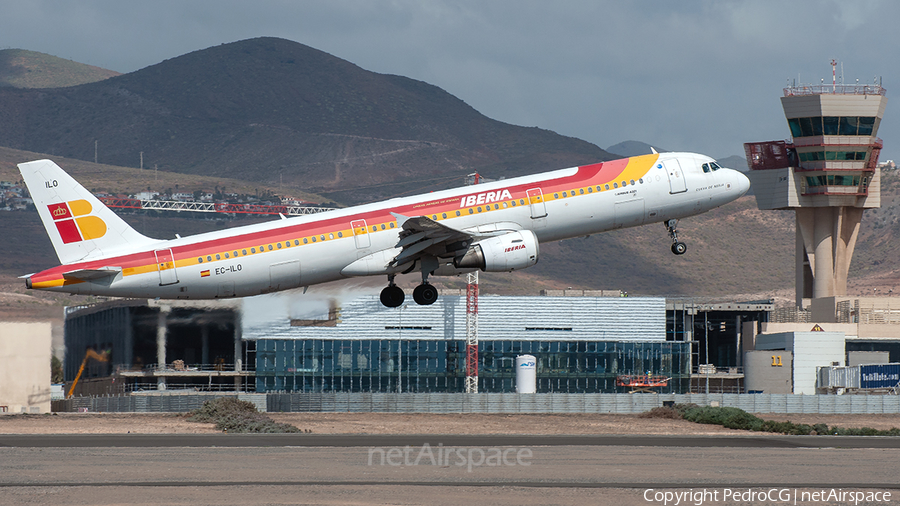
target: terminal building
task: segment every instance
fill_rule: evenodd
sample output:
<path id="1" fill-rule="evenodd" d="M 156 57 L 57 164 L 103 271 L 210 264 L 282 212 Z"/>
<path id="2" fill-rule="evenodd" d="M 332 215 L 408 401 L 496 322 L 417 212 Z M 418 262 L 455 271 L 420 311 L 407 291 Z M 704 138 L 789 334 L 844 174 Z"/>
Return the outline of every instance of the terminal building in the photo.
<path id="1" fill-rule="evenodd" d="M 83 395 L 183 389 L 297 392 L 465 392 L 466 371 L 466 303 L 464 294 L 448 292 L 433 306 L 404 305 L 398 308 L 385 308 L 374 295 L 343 300 L 271 295 L 236 300 L 197 302 L 186 301 L 120 300 L 69 309 L 66 321 L 65 381 L 73 382 L 88 349 L 109 352 L 109 362 L 88 361 L 76 391 Z M 770 302 L 734 303 L 671 300 L 655 297 L 624 297 L 620 291 L 557 290 L 538 296 L 482 296 L 479 303 L 479 392 L 515 392 L 515 357 L 528 354 L 536 357 L 537 392 L 608 393 L 633 391 L 617 382 L 618 377 L 651 375 L 669 378 L 665 386 L 653 389 L 663 393 L 712 392 L 741 393 L 744 381 L 742 333 L 756 334 L 774 309 Z"/>

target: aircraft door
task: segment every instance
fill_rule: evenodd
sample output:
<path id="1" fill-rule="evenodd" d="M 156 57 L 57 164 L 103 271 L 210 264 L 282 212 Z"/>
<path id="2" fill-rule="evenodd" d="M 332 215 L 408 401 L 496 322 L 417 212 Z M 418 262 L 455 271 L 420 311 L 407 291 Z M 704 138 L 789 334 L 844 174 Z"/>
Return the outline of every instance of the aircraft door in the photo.
<path id="1" fill-rule="evenodd" d="M 688 191 L 687 190 L 683 171 L 677 159 L 670 159 L 662 162 L 665 167 L 670 185 L 670 193 L 674 194 Z"/>
<path id="2" fill-rule="evenodd" d="M 160 281 L 159 285 L 162 286 L 178 283 L 177 273 L 175 268 L 174 257 L 171 249 L 156 250 L 155 253 L 157 265 Z"/>
<path id="3" fill-rule="evenodd" d="M 525 191 L 531 207 L 531 218 L 535 219 L 547 217 L 547 213 L 541 189 L 539 188 L 535 188 Z"/>
<path id="4" fill-rule="evenodd" d="M 355 240 L 357 249 L 368 248 L 370 245 L 370 240 L 368 235 L 367 224 L 365 220 L 356 220 L 351 222 L 351 226 Z"/>

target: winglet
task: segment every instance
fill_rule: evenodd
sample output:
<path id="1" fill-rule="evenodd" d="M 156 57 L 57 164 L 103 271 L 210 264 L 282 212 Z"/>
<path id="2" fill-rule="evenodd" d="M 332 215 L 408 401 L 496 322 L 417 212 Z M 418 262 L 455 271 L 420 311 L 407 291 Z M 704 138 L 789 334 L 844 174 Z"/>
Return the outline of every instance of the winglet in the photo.
<path id="1" fill-rule="evenodd" d="M 658 154 L 657 150 L 651 146 L 650 148 L 653 155 L 654 154 Z"/>

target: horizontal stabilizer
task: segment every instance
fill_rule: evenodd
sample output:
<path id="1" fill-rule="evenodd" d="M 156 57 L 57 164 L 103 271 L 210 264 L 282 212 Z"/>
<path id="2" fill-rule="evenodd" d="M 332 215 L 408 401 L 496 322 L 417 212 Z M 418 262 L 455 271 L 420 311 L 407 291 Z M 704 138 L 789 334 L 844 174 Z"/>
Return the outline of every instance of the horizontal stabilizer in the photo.
<path id="1" fill-rule="evenodd" d="M 63 277 L 67 279 L 74 279 L 84 281 L 88 281 L 114 277 L 123 270 L 119 267 L 104 267 L 97 269 L 83 269 L 71 271 L 64 273 Z"/>

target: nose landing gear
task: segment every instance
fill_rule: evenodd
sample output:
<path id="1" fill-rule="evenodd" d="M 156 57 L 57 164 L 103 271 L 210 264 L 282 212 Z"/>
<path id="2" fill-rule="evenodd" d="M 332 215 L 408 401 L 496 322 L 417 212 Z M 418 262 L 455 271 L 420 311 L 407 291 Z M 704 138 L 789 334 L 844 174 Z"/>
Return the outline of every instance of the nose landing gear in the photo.
<path id="1" fill-rule="evenodd" d="M 671 251 L 677 255 L 683 255 L 686 251 L 687 247 L 685 243 L 678 241 L 677 232 L 677 228 L 676 230 L 678 219 L 671 219 L 664 223 L 667 229 L 669 235 L 673 242 L 671 247 Z"/>

